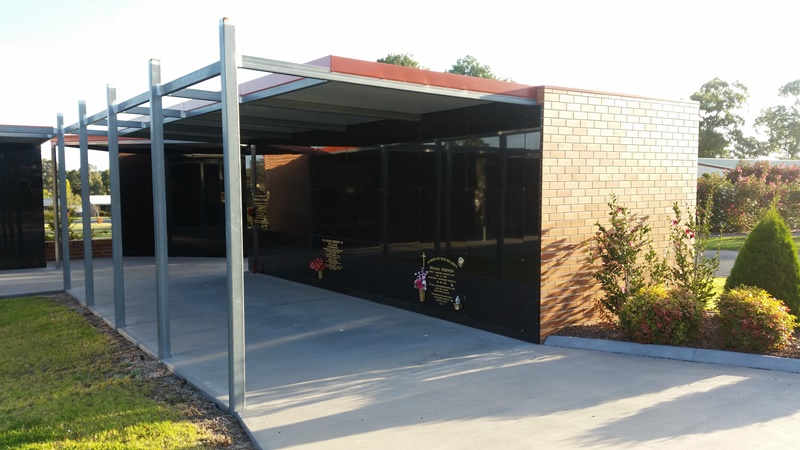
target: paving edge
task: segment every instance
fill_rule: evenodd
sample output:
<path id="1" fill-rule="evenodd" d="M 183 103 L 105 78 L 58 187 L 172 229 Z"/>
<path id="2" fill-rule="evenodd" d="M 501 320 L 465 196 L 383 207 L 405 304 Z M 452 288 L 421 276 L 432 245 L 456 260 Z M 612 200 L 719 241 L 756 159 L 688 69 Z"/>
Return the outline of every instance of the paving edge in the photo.
<path id="1" fill-rule="evenodd" d="M 726 351 L 689 348 L 594 339 L 560 336 L 549 336 L 543 344 L 548 346 L 599 351 L 638 356 L 644 356 L 701 363 L 717 364 L 796 373 L 800 373 L 800 359 L 795 359 Z"/>

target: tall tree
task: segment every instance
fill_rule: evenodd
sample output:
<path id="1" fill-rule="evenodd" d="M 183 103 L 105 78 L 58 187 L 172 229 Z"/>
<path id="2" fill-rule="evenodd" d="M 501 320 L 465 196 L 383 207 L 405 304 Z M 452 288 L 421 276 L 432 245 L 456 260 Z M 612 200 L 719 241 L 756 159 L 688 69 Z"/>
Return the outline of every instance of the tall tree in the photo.
<path id="1" fill-rule="evenodd" d="M 794 98 L 794 103 L 790 105 L 781 105 L 763 109 L 755 122 L 756 128 L 766 132 L 767 140 L 764 145 L 765 153 L 789 159 L 797 159 L 800 155 L 800 80 L 795 80 L 781 87 L 778 92 L 780 96 L 789 99 Z"/>
<path id="2" fill-rule="evenodd" d="M 43 158 L 42 161 L 42 172 L 43 196 L 52 198 L 53 194 L 52 192 L 53 180 L 53 170 L 54 166 L 51 159 Z"/>
<path id="3" fill-rule="evenodd" d="M 69 181 L 72 193 L 76 195 L 80 195 L 81 191 L 81 176 L 78 170 L 73 169 L 66 171 L 66 175 L 67 181 Z"/>
<path id="4" fill-rule="evenodd" d="M 393 53 L 389 53 L 386 57 L 380 58 L 376 62 L 402 66 L 422 69 L 426 69 L 419 65 L 419 62 L 414 59 L 412 54 L 407 53 L 397 54 Z"/>
<path id="5" fill-rule="evenodd" d="M 473 56 L 467 55 L 455 61 L 457 62 L 451 66 L 453 67 L 445 72 L 489 79 L 498 79 L 496 75 L 492 73 L 491 68 L 487 65 L 482 64 Z"/>
<path id="6" fill-rule="evenodd" d="M 110 194 L 110 171 L 111 170 L 107 169 L 99 173 L 101 177 L 102 183 L 102 189 L 104 194 Z"/>
<path id="7" fill-rule="evenodd" d="M 742 158 L 759 156 L 762 150 L 754 138 L 745 137 L 742 131 L 744 120 L 736 111 L 746 105 L 749 95 L 746 87 L 737 81 L 731 85 L 717 77 L 705 84 L 689 98 L 699 102 L 701 119 L 700 123 L 698 156 L 706 158 L 723 158 L 733 156 Z"/>

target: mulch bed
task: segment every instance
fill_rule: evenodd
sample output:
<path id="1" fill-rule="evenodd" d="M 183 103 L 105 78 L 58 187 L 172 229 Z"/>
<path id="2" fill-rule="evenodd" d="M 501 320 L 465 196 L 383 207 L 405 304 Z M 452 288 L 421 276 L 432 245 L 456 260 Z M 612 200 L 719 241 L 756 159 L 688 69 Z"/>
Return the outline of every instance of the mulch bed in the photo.
<path id="1" fill-rule="evenodd" d="M 597 323 L 599 324 L 570 326 L 561 330 L 553 335 L 617 341 L 636 342 L 626 337 L 624 333 L 613 324 L 605 323 Z M 716 313 L 706 312 L 704 318 L 700 336 L 682 347 L 718 350 L 729 350 L 725 346 L 719 332 L 719 318 Z M 765 353 L 767 355 L 780 357 L 800 359 L 800 332 L 796 331 L 789 345 L 783 349 Z"/>

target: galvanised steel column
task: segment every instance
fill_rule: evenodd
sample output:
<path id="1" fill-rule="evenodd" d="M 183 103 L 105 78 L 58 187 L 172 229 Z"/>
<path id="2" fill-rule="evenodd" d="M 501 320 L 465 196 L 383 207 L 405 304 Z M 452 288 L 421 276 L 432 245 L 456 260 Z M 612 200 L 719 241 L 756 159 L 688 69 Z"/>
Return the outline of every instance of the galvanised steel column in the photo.
<path id="1" fill-rule="evenodd" d="M 65 159 L 65 146 L 63 120 L 63 114 L 58 112 L 57 119 L 57 135 L 58 157 L 59 205 L 61 220 L 61 233 L 63 282 L 65 291 L 71 289 L 71 275 L 70 264 L 69 241 L 69 231 L 70 219 L 68 213 Z"/>
<path id="2" fill-rule="evenodd" d="M 86 105 L 85 101 L 79 101 L 79 135 L 81 183 L 82 213 L 84 259 L 85 296 L 86 302 L 86 306 L 94 306 L 94 300 L 93 266 L 92 249 L 92 242 L 91 219 L 92 207 L 90 203 L 90 187 L 89 172 L 88 149 L 88 137 L 86 109 Z"/>
<path id="3" fill-rule="evenodd" d="M 111 206 L 112 240 L 113 277 L 114 289 L 114 308 L 115 316 L 114 325 L 117 329 L 125 327 L 125 312 L 124 279 L 122 239 L 121 210 L 119 168 L 119 150 L 117 120 L 117 114 L 115 106 L 116 98 L 116 88 L 112 85 L 107 85 L 107 109 L 108 131 L 109 167 L 110 183 Z"/>
<path id="4" fill-rule="evenodd" d="M 226 228 L 227 272 L 227 291 L 229 306 L 229 347 L 228 351 L 229 371 L 229 408 L 231 412 L 237 412 L 245 408 L 245 338 L 242 221 L 241 165 L 239 117 L 239 94 L 237 80 L 237 57 L 235 47 L 235 33 L 234 26 L 226 17 L 220 21 L 220 60 L 222 107 L 223 150 Z"/>
<path id="5" fill-rule="evenodd" d="M 168 290 L 168 256 L 165 166 L 162 102 L 160 91 L 161 76 L 160 71 L 160 61 L 152 58 L 149 63 L 150 99 L 150 124 L 152 175 L 155 240 L 157 316 L 158 356 L 162 360 L 171 356 L 170 341 L 170 328 Z"/>

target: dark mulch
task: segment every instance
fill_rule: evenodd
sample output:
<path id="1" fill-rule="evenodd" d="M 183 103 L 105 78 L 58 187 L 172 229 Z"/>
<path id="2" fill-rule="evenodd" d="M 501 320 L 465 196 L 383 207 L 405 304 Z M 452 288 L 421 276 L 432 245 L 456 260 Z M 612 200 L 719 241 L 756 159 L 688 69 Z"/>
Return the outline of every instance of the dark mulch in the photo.
<path id="1" fill-rule="evenodd" d="M 559 331 L 554 335 L 595 339 L 634 342 L 633 340 L 627 338 L 623 332 L 612 324 L 604 323 L 599 324 L 571 326 Z M 714 312 L 706 312 L 703 322 L 702 331 L 699 337 L 683 346 L 683 347 L 719 350 L 728 350 L 720 336 L 719 330 L 719 318 Z M 800 332 L 796 331 L 792 340 L 786 348 L 766 353 L 768 355 L 789 358 L 800 359 Z"/>

